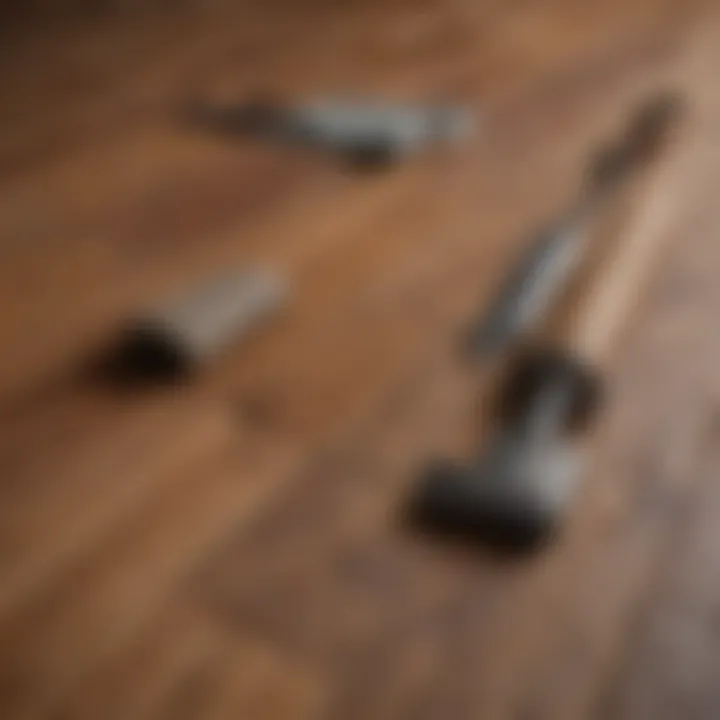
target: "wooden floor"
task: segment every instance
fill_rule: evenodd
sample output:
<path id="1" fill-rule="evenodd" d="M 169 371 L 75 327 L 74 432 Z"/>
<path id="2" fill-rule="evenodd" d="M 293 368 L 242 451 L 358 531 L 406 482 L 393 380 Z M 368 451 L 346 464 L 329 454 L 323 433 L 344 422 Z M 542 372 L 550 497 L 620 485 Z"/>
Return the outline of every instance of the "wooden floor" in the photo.
<path id="1" fill-rule="evenodd" d="M 718 471 L 720 232 L 720 7 L 710 0 L 606 0 L 594 3 L 565 0 L 403 0 L 333 3 L 267 1 L 188 3 L 169 17 L 167 8 L 18 24 L 0 48 L 0 423 L 0 716 L 5 720 L 241 719 L 245 720 L 714 719 L 720 715 L 720 497 Z M 562 204 L 576 184 L 588 151 L 649 90 L 670 83 L 686 88 L 692 104 L 663 206 L 670 250 L 616 357 L 612 401 L 597 437 L 596 459 L 562 538 L 537 558 L 508 563 L 485 553 L 458 552 L 412 538 L 393 522 L 393 512 L 427 458 L 470 449 L 477 380 L 457 359 L 457 335 L 489 295 L 528 231 Z M 188 98 L 228 99 L 267 90 L 290 98 L 350 91 L 411 100 L 448 99 L 466 103 L 483 119 L 475 139 L 461 148 L 432 152 L 384 175 L 352 175 L 322 157 L 204 135 L 181 125 L 175 111 Z M 268 264 L 288 274 L 294 299 L 283 315 L 224 356 L 187 387 L 121 393 L 98 384 L 80 370 L 128 314 L 223 267 Z"/>

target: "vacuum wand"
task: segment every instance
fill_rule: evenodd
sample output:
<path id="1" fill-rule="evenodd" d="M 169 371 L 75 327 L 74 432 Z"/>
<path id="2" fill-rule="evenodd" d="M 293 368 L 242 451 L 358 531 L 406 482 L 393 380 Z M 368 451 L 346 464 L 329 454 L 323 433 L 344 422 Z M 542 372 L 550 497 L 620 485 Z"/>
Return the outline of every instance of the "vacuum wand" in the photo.
<path id="1" fill-rule="evenodd" d="M 602 149 L 589 163 L 586 177 L 576 198 L 560 216 L 539 232 L 504 282 L 488 311 L 475 322 L 469 333 L 469 351 L 476 356 L 498 355 L 534 326 L 557 300 L 568 280 L 582 263 L 591 243 L 595 224 L 655 151 L 666 116 L 674 104 L 670 97 L 662 96 L 643 108 L 627 131 L 607 147 Z"/>
<path id="2" fill-rule="evenodd" d="M 430 468 L 410 502 L 411 518 L 426 529 L 523 549 L 533 547 L 548 537 L 564 515 L 583 468 L 585 430 L 592 424 L 603 395 L 601 368 L 624 319 L 631 297 L 656 252 L 661 233 L 652 228 L 633 226 L 629 232 L 617 232 L 635 213 L 649 186 L 646 178 L 675 123 L 679 104 L 665 96 L 643 107 L 630 127 L 620 153 L 604 155 L 603 165 L 608 177 L 632 179 L 626 192 L 615 194 L 588 230 L 582 263 L 578 262 L 579 277 L 556 291 L 562 302 L 537 320 L 533 333 L 528 331 L 502 379 L 495 411 L 499 426 L 489 440 L 487 452 L 465 465 L 445 461 Z"/>

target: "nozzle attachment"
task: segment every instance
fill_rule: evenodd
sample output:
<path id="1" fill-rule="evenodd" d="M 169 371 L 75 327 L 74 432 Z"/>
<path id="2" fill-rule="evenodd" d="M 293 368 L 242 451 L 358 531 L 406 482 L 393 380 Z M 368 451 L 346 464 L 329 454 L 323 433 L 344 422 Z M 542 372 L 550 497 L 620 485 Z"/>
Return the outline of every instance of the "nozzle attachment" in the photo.
<path id="1" fill-rule="evenodd" d="M 480 541 L 504 549 L 528 550 L 536 547 L 549 537 L 563 516 L 582 470 L 583 451 L 577 440 L 578 431 L 583 428 L 599 403 L 600 385 L 595 375 L 578 362 L 559 354 L 544 353 L 524 359 L 507 379 L 506 391 L 499 401 L 502 424 L 497 434 L 492 438 L 487 452 L 464 466 L 452 462 L 434 463 L 424 475 L 408 507 L 410 521 L 421 530 L 476 542 Z"/>

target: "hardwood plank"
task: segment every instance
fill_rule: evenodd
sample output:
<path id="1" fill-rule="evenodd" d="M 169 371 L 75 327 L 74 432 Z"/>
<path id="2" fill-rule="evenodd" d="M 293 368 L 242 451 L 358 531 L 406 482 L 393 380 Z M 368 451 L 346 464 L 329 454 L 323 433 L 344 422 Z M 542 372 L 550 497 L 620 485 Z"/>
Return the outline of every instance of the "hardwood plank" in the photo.
<path id="1" fill-rule="evenodd" d="M 213 404 L 171 398 L 164 401 L 125 409 L 124 414 L 111 402 L 91 413 L 79 427 L 73 427 L 69 437 L 66 428 L 61 427 L 53 442 L 41 436 L 43 452 L 39 454 L 32 436 L 24 454 L 18 455 L 4 469 L 2 479 L 3 506 L 0 510 L 0 536 L 3 550 L 0 559 L 0 619 L 6 620 L 10 611 L 28 600 L 97 544 L 118 524 L 141 508 L 163 488 L 175 481 L 178 472 L 185 466 L 227 442 L 231 432 L 224 414 Z"/>
<path id="2" fill-rule="evenodd" d="M 718 698 L 718 645 L 716 628 L 718 579 L 715 562 L 718 502 L 716 482 L 717 458 L 712 452 L 701 471 L 698 492 L 683 503 L 675 503 L 674 512 L 678 515 L 677 528 L 668 539 L 664 561 L 658 569 L 651 595 L 638 609 L 635 626 L 626 642 L 626 656 L 618 667 L 599 704 L 598 717 L 619 718 L 663 718 L 684 717 L 698 719 L 715 717 Z"/>
<path id="3" fill-rule="evenodd" d="M 116 660 L 98 668 L 63 707 L 49 716 L 58 720 L 79 720 L 102 717 L 108 720 L 127 718 L 210 718 L 217 720 L 244 717 L 290 720 L 315 717 L 323 698 L 322 684 L 305 668 L 300 668 L 276 652 L 252 639 L 236 636 L 229 637 L 207 618 L 187 608 L 172 603 L 153 627 Z"/>
<path id="4" fill-rule="evenodd" d="M 173 484 L 147 500 L 141 507 L 88 546 L 88 551 L 44 590 L 4 619 L 0 632 L 0 703 L 9 717 L 42 717 L 60 705 L 94 668 L 104 662 L 110 662 L 158 622 L 165 602 L 211 547 L 253 515 L 280 490 L 288 463 L 296 462 L 296 449 L 274 442 L 270 453 L 262 442 L 238 443 L 209 456 L 189 461 L 184 472 L 175 474 Z"/>

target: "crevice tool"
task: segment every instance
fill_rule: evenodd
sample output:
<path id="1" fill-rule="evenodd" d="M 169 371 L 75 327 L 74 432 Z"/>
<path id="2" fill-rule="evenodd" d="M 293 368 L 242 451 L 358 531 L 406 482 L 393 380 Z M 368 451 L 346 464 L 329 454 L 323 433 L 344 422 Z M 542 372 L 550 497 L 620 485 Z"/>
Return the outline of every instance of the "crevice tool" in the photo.
<path id="1" fill-rule="evenodd" d="M 578 195 L 560 216 L 538 232 L 504 281 L 487 311 L 472 325 L 465 341 L 466 350 L 474 357 L 494 356 L 501 353 L 536 324 L 558 299 L 568 281 L 581 265 L 591 243 L 593 227 L 618 195 L 654 153 L 667 123 L 674 114 L 677 106 L 676 97 L 664 93 L 644 106 L 621 136 L 600 150 L 591 160 Z"/>

